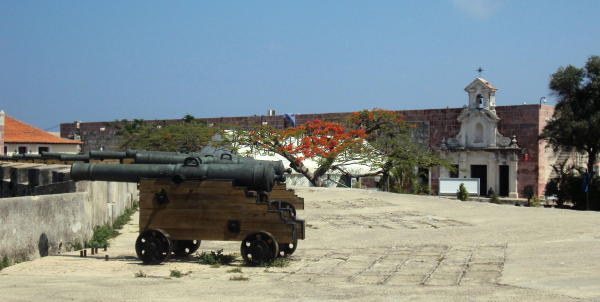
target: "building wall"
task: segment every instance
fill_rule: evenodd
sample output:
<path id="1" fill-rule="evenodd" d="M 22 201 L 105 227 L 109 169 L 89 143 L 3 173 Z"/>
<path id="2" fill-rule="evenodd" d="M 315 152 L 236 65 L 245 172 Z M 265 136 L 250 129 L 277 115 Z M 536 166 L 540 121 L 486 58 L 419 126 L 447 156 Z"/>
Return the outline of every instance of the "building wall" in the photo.
<path id="1" fill-rule="evenodd" d="M 0 110 L 0 155 L 4 154 L 4 126 L 5 122 L 4 119 L 5 115 L 4 111 Z"/>
<path id="2" fill-rule="evenodd" d="M 79 152 L 80 148 L 78 144 L 42 144 L 20 143 L 5 143 L 5 146 L 7 146 L 7 155 L 10 155 L 18 153 L 18 147 L 27 147 L 28 153 L 31 154 L 38 154 L 39 147 L 48 147 L 50 152 L 71 153 L 75 154 Z"/>
<path id="3" fill-rule="evenodd" d="M 528 155 L 526 161 L 524 156 L 520 156 L 518 164 L 518 185 L 517 192 L 522 193 L 525 186 L 530 185 L 537 189 L 537 194 L 541 195 L 546 182 L 549 166 L 549 159 L 541 149 L 542 145 L 538 140 L 538 136 L 546 122 L 547 117 L 551 117 L 554 107 L 547 105 L 517 105 L 513 106 L 499 106 L 495 107 L 497 114 L 501 119 L 498 124 L 498 130 L 504 136 L 511 137 L 515 135 L 518 141 L 518 145 L 526 151 Z M 460 129 L 460 124 L 457 119 L 463 108 L 445 108 L 441 109 L 407 110 L 396 111 L 404 116 L 406 121 L 419 122 L 428 128 L 427 144 L 434 150 L 438 150 L 443 138 L 455 137 Z M 110 145 L 111 138 L 114 142 L 114 129 L 106 126 L 110 123 L 102 122 L 95 122 L 91 123 L 81 123 L 78 130 L 75 123 L 61 124 L 61 137 L 72 138 L 74 134 L 78 132 L 82 134 L 81 139 L 86 143 L 84 150 L 98 141 L 103 141 Z M 200 118 L 210 124 L 221 125 L 256 126 L 266 123 L 277 128 L 282 128 L 287 125 L 283 115 L 269 116 L 224 117 L 218 118 Z M 351 113 L 336 113 L 296 114 L 296 123 L 301 124 L 313 119 L 330 120 L 341 119 Z M 433 193 L 438 191 L 439 169 L 433 169 L 431 173 L 431 184 Z M 149 122 L 166 124 L 180 122 L 182 120 L 158 120 Z M 86 137 L 93 138 L 89 144 Z M 97 143 L 94 147 L 98 148 Z"/>

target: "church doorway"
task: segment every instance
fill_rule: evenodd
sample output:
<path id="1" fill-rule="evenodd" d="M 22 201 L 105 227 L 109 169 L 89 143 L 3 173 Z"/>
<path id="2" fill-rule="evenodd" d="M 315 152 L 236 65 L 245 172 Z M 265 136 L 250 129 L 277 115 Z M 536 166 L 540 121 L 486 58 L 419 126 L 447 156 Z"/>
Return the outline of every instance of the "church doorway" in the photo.
<path id="1" fill-rule="evenodd" d="M 480 196 L 486 196 L 487 194 L 487 166 L 485 165 L 471 165 L 471 178 L 479 178 L 480 180 L 479 186 Z"/>
<path id="2" fill-rule="evenodd" d="M 508 196 L 509 194 L 509 166 L 507 165 L 499 165 L 499 196 Z"/>

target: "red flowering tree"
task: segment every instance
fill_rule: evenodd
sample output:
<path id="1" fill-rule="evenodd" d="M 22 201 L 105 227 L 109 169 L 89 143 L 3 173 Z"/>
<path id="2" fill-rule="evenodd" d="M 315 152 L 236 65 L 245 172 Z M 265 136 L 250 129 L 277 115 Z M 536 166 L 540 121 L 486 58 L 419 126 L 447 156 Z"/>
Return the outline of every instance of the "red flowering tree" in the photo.
<path id="1" fill-rule="evenodd" d="M 262 127 L 251 130 L 236 130 L 225 135 L 226 143 L 238 149 L 242 147 L 249 147 L 253 151 L 262 151 L 273 152 L 282 156 L 290 162 L 290 167 L 303 175 L 315 186 L 325 186 L 322 178 L 326 172 L 336 166 L 355 159 L 355 155 L 361 153 L 366 135 L 364 129 L 357 128 L 353 129 L 346 127 L 343 123 L 328 121 L 315 120 L 299 126 L 282 130 L 269 127 Z M 317 163 L 317 169 L 311 170 L 305 165 L 305 159 L 311 159 Z"/>
<path id="2" fill-rule="evenodd" d="M 391 111 L 377 109 L 355 112 L 340 122 L 315 120 L 294 128 L 278 129 L 270 127 L 261 127 L 250 130 L 235 130 L 224 135 L 225 143 L 236 152 L 241 148 L 250 148 L 249 153 L 264 152 L 271 152 L 282 156 L 290 162 L 290 167 L 307 178 L 315 186 L 324 186 L 322 177 L 330 170 L 336 170 L 345 175 L 355 178 L 367 176 L 382 175 L 379 187 L 389 190 L 389 176 L 399 175 L 392 170 L 400 168 L 406 171 L 413 171 L 415 166 L 428 167 L 439 164 L 435 155 L 414 141 L 409 130 L 415 126 L 404 121 L 401 115 Z M 370 172 L 358 174 L 352 172 L 350 167 L 357 164 L 370 167 Z M 311 170 L 306 164 L 307 159 L 314 161 L 318 166 Z"/>

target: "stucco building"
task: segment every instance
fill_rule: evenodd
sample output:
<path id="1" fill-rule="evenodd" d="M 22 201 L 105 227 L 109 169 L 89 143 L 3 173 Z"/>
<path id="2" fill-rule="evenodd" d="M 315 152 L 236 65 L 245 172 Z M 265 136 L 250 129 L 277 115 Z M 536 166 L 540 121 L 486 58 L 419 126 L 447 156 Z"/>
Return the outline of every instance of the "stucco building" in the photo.
<path id="1" fill-rule="evenodd" d="M 481 178 L 481 193 L 485 195 L 490 188 L 501 195 L 515 197 L 521 195 L 526 186 L 531 186 L 537 195 L 542 195 L 552 171 L 551 165 L 557 160 L 567 160 L 571 155 L 555 154 L 547 147 L 545 142 L 538 140 L 539 135 L 554 112 L 554 106 L 542 104 L 503 106 L 496 106 L 496 88 L 485 79 L 476 78 L 465 89 L 466 93 L 462 108 L 454 108 L 396 111 L 404 116 L 405 120 L 416 124 L 419 140 L 441 154 L 458 167 L 458 175 L 453 175 L 445 169 L 435 169 L 429 172 L 429 181 L 432 192 L 439 192 L 439 177 L 472 177 Z M 115 131 L 108 122 L 98 122 L 82 123 L 61 123 L 61 137 L 66 138 L 80 138 L 85 143 L 83 149 L 112 149 L 116 144 Z M 269 115 L 259 116 L 200 118 L 210 125 L 234 125 L 247 126 L 268 125 L 279 128 L 291 126 L 291 120 L 283 115 Z M 333 113 L 295 114 L 295 123 L 299 125 L 313 119 L 339 119 L 351 113 L 348 112 Z M 181 120 L 155 120 L 147 122 L 158 124 L 180 123 Z"/>
<path id="2" fill-rule="evenodd" d="M 37 154 L 42 151 L 69 153 L 78 153 L 82 142 L 59 137 L 25 123 L 17 120 L 7 115 L 2 111 L 0 111 L 0 145 L 3 155 L 22 154 Z"/>

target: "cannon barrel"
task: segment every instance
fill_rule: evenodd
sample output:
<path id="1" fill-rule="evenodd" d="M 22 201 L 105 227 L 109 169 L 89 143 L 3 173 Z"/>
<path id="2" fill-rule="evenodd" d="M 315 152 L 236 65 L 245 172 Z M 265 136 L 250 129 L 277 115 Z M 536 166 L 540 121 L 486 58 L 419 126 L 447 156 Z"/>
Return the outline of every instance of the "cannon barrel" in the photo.
<path id="1" fill-rule="evenodd" d="M 125 151 L 127 158 L 135 158 L 137 154 L 154 154 L 173 155 L 179 155 L 184 154 L 179 152 L 165 151 L 157 151 L 139 150 L 135 150 L 129 149 Z"/>
<path id="2" fill-rule="evenodd" d="M 23 154 L 23 159 L 30 159 L 28 160 L 35 159 L 42 159 L 42 155 L 38 154 Z"/>
<path id="3" fill-rule="evenodd" d="M 137 153 L 135 156 L 135 164 L 183 164 L 187 159 L 192 158 L 197 159 L 199 164 L 260 164 L 270 166 L 274 169 L 278 181 L 285 181 L 285 167 L 281 161 L 255 160 L 255 159 L 240 157 L 234 157 L 230 159 L 219 159 L 211 156 L 197 157 L 198 153 L 187 154 L 175 153 L 171 154 L 157 153 Z"/>
<path id="4" fill-rule="evenodd" d="M 65 155 L 66 153 L 53 152 L 49 152 L 43 151 L 41 152 L 42 158 L 47 159 L 60 159 L 61 154 L 62 155 Z"/>
<path id="5" fill-rule="evenodd" d="M 59 158 L 60 160 L 65 161 L 89 161 L 90 157 L 89 158 L 89 154 L 61 154 Z"/>
<path id="6" fill-rule="evenodd" d="M 105 151 L 91 150 L 93 151 L 89 151 L 89 158 L 92 159 L 121 159 L 128 158 L 127 152 L 113 151 Z"/>
<path id="7" fill-rule="evenodd" d="M 174 164 L 139 164 L 133 165 L 81 163 L 76 162 L 71 167 L 71 179 L 76 180 L 92 180 L 126 182 L 139 182 L 140 179 L 149 178 L 171 179 L 176 182 L 180 182 L 186 180 L 232 180 L 236 186 L 245 186 L 252 190 L 265 191 L 271 191 L 274 184 L 275 177 L 273 167 L 259 164 L 246 164 L 242 165 L 222 164 L 200 165 L 194 166 Z"/>

